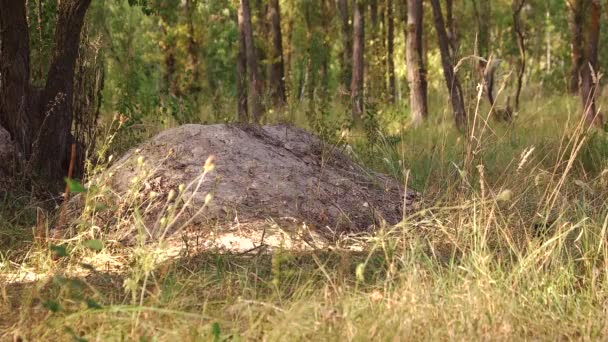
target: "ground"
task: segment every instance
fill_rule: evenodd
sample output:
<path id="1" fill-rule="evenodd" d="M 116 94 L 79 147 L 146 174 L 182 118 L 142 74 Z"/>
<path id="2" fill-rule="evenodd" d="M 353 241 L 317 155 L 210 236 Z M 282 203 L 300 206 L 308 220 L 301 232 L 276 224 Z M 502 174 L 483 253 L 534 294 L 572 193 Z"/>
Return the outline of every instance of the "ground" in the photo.
<path id="1" fill-rule="evenodd" d="M 372 234 L 341 235 L 327 246 L 290 251 L 287 237 L 271 248 L 263 245 L 259 226 L 240 228 L 256 232 L 255 241 L 232 254 L 221 248 L 195 248 L 205 243 L 183 234 L 174 235 L 188 248 L 175 250 L 168 242 L 151 243 L 147 238 L 127 244 L 103 232 L 107 228 L 91 218 L 104 213 L 103 206 L 92 206 L 79 219 L 80 228 L 68 240 L 30 241 L 37 203 L 28 202 L 26 196 L 11 193 L 1 200 L 0 273 L 8 281 L 0 282 L 0 341 L 19 337 L 25 340 L 234 340 L 546 340 L 575 339 L 602 340 L 608 336 L 608 248 L 607 244 L 608 146 L 605 133 L 584 130 L 574 115 L 562 109 L 578 107 L 560 97 L 526 104 L 513 125 L 494 125 L 475 131 L 475 139 L 465 140 L 449 126 L 440 126 L 435 122 L 370 144 L 354 132 L 344 138 L 344 150 L 352 149 L 351 157 L 408 182 L 423 191 L 424 207 L 407 213 L 396 225 L 386 224 Z M 144 222 L 141 201 L 122 217 Z M 268 232 L 279 231 L 289 223 L 270 219 L 264 223 Z M 98 193 L 91 182 L 86 194 L 93 197 Z M 160 166 L 144 157 L 142 165 Z M 147 234 L 141 225 L 135 225 L 141 237 Z M 22 278 L 28 274 L 43 275 L 37 279 Z M 93 174 L 109 175 L 104 167 Z M 479 112 L 478 122 L 488 118 Z M 215 156 L 219 170 L 221 154 Z"/>

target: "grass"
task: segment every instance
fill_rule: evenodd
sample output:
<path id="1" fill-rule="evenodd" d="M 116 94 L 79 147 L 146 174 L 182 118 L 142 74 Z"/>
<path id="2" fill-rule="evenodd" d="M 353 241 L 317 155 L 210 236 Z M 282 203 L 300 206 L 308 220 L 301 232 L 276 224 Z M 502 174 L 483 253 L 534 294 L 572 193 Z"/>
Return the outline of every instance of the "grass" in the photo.
<path id="1" fill-rule="evenodd" d="M 436 111 L 430 122 L 417 129 L 401 129 L 400 121 L 382 122 L 383 134 L 372 144 L 356 131 L 347 138 L 357 158 L 370 166 L 406 180 L 423 193 L 429 210 L 411 216 L 395 227 L 384 227 L 373 237 L 360 237 L 365 247 L 362 252 L 340 250 L 299 253 L 279 250 L 272 255 L 234 255 L 207 253 L 160 261 L 161 244 L 121 249 L 104 240 L 103 234 L 83 232 L 79 238 L 67 242 L 66 257 L 57 259 L 58 250 L 32 240 L 30 230 L 35 223 L 34 204 L 26 195 L 1 198 L 0 257 L 0 277 L 31 269 L 47 277 L 31 282 L 0 282 L 0 341 L 18 336 L 24 340 L 138 340 L 142 341 L 305 340 L 560 340 L 564 339 L 603 340 L 608 338 L 608 147 L 608 137 L 603 133 L 587 133 L 578 122 L 576 99 L 550 98 L 526 102 L 514 125 L 478 125 L 473 139 L 465 139 L 451 128 L 451 122 Z M 100 251 L 89 243 L 94 238 L 104 242 Z M 476 110 L 478 123 L 483 121 L 487 109 Z"/>

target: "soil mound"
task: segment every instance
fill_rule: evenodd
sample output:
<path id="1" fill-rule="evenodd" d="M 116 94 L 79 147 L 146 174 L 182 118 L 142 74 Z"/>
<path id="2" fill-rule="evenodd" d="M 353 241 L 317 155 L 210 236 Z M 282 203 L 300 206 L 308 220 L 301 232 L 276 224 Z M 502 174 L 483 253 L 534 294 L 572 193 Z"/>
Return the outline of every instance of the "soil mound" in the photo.
<path id="1" fill-rule="evenodd" d="M 405 192 L 402 186 L 392 178 L 367 170 L 350 159 L 337 147 L 326 144 L 316 137 L 302 130 L 288 126 L 200 125 L 191 124 L 164 131 L 149 141 L 130 151 L 104 173 L 113 193 L 111 217 L 115 220 L 129 212 L 134 213 L 133 203 L 137 203 L 137 215 L 152 236 L 160 230 L 169 235 L 179 227 L 200 227 L 204 224 L 223 222 L 248 222 L 274 220 L 284 220 L 335 233 L 369 231 L 383 222 L 395 224 L 401 220 L 405 199 L 407 207 L 412 208 L 416 196 L 415 192 Z M 203 166 L 210 155 L 214 157 L 214 168 L 202 178 Z"/>

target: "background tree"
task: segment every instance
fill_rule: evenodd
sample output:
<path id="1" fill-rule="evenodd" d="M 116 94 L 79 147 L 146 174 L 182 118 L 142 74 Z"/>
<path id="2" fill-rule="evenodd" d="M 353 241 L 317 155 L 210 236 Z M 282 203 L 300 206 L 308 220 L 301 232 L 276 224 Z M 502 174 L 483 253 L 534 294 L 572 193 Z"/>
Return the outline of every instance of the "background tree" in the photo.
<path id="1" fill-rule="evenodd" d="M 596 101 L 599 83 L 598 60 L 601 8 L 600 0 L 590 0 L 590 19 L 588 33 L 587 44 L 585 50 L 585 54 L 581 71 L 581 94 L 583 109 L 583 114 L 588 124 L 602 126 L 603 120 L 601 113 L 597 111 Z"/>
<path id="2" fill-rule="evenodd" d="M 252 120 L 257 123 L 262 117 L 263 113 L 262 94 L 262 82 L 259 75 L 257 55 L 256 54 L 256 48 L 254 43 L 253 30 L 251 24 L 251 12 L 249 4 L 249 0 L 240 0 L 239 16 L 242 16 L 242 24 L 240 27 L 244 36 L 247 65 L 248 72 L 249 94 L 248 101 L 251 107 Z"/>
<path id="3" fill-rule="evenodd" d="M 460 83 L 454 69 L 454 62 L 453 57 L 450 51 L 449 37 L 448 37 L 439 0 L 431 0 L 434 20 L 434 25 L 436 30 L 441 58 L 443 71 L 453 111 L 454 120 L 459 130 L 464 130 L 467 118 L 462 90 Z"/>
<path id="4" fill-rule="evenodd" d="M 395 74 L 394 51 L 394 7 L 393 0 L 387 0 L 386 8 L 387 16 L 386 14 L 387 30 L 387 60 L 388 84 L 388 88 L 389 102 L 394 104 L 396 96 L 396 83 Z"/>
<path id="5" fill-rule="evenodd" d="M 283 55 L 283 48 L 282 39 L 279 0 L 270 0 L 268 4 L 268 20 L 270 24 L 271 42 L 272 42 L 270 56 L 271 61 L 269 71 L 270 95 L 275 105 L 279 107 L 283 106 L 286 102 L 285 79 Z"/>
<path id="6" fill-rule="evenodd" d="M 363 0 L 356 0 L 353 10 L 353 45 L 352 62 L 353 70 L 351 86 L 351 94 L 352 118 L 354 122 L 360 121 L 364 105 L 363 91 L 364 77 L 364 53 L 365 41 L 364 20 L 365 6 Z"/>
<path id="7" fill-rule="evenodd" d="M 422 53 L 423 7 L 422 0 L 407 0 L 406 44 L 407 78 L 409 83 L 410 93 L 410 110 L 413 123 L 417 125 L 428 116 L 426 73 Z"/>

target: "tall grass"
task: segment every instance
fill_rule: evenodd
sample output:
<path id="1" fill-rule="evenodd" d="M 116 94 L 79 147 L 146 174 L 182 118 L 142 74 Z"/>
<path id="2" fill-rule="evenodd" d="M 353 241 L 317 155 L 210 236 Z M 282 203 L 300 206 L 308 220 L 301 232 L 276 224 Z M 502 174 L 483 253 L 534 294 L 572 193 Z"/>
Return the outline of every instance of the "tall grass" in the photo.
<path id="1" fill-rule="evenodd" d="M 437 112 L 428 123 L 413 131 L 397 121 L 380 123 L 382 134 L 370 145 L 363 132 L 353 131 L 346 139 L 355 157 L 374 168 L 388 172 L 423 193 L 424 211 L 409 214 L 397 227 L 383 227 L 373 236 L 349 238 L 339 242 L 340 246 L 363 245 L 362 251 L 344 248 L 300 254 L 282 249 L 269 254 L 235 255 L 210 252 L 161 261 L 164 246 L 160 244 L 126 248 L 105 240 L 103 232 L 82 232 L 81 238 L 65 242 L 65 249 L 49 249 L 49 243 L 36 243 L 0 251 L 0 276 L 5 277 L 29 270 L 46 276 L 31 282 L 0 282 L 0 340 L 17 336 L 26 340 L 156 340 L 163 341 L 282 340 L 507 340 L 608 339 L 608 139 L 604 133 L 587 131 L 576 113 L 578 108 L 572 99 L 548 98 L 541 102 L 527 101 L 513 124 L 493 124 L 483 105 L 474 112 L 476 127 L 468 136 L 457 133 L 447 124 L 439 124 Z M 1 217 L 17 214 L 0 229 L 2 235 L 11 245 L 34 224 L 19 213 L 28 211 L 29 206 L 4 199 Z M 101 240 L 103 248 L 90 243 L 92 238 Z"/>

